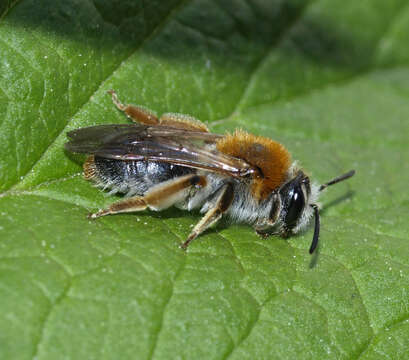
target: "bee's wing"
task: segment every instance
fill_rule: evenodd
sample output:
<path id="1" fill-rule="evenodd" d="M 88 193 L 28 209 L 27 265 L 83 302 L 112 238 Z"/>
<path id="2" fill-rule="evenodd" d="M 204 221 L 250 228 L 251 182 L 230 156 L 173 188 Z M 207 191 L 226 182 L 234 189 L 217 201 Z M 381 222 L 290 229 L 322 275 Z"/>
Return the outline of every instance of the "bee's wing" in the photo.
<path id="1" fill-rule="evenodd" d="M 217 140 L 224 136 L 220 135 L 161 126 L 149 126 L 138 124 L 123 124 L 119 125 L 102 125 L 83 128 L 72 131 L 67 134 L 70 140 L 66 145 L 66 149 L 73 152 L 93 154 L 107 158 L 123 160 L 142 160 L 159 161 L 226 174 L 236 177 L 241 177 L 252 173 L 256 170 L 243 160 L 219 152 L 214 145 Z"/>

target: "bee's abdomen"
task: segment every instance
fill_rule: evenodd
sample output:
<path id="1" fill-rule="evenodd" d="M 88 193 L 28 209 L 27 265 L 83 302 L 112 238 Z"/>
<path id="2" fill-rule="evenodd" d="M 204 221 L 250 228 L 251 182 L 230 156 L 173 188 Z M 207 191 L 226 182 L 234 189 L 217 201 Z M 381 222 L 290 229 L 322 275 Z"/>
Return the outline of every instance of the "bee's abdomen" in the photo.
<path id="1" fill-rule="evenodd" d="M 194 169 L 162 162 L 158 162 L 134 160 L 117 160 L 104 158 L 96 156 L 90 156 L 84 164 L 84 174 L 86 179 L 93 180 L 99 185 L 112 191 L 131 195 L 137 194 L 142 195 L 152 186 L 170 179 L 195 172 Z"/>

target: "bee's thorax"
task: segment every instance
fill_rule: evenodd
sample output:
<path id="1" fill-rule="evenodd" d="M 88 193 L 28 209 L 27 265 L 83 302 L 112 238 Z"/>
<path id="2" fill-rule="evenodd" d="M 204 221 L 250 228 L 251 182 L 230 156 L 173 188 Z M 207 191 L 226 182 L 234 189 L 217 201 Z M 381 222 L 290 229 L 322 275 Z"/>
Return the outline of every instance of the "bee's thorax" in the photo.
<path id="1" fill-rule="evenodd" d="M 232 134 L 228 134 L 217 142 L 216 147 L 221 152 L 244 160 L 259 171 L 253 175 L 251 187 L 252 195 L 259 201 L 265 200 L 268 196 L 284 182 L 287 177 L 287 173 L 290 167 L 290 155 L 283 145 L 277 142 L 267 138 L 250 134 L 242 130 L 238 130 Z"/>

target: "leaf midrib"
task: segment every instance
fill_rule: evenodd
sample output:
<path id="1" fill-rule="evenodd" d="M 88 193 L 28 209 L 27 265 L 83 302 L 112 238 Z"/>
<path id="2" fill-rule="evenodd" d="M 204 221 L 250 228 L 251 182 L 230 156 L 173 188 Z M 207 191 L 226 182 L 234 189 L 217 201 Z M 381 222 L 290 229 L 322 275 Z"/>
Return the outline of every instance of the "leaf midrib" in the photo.
<path id="1" fill-rule="evenodd" d="M 159 31 L 172 17 L 173 13 L 178 9 L 182 7 L 183 3 L 187 2 L 189 0 L 180 0 L 178 4 L 166 14 L 161 22 L 160 22 L 154 27 L 152 29 L 135 49 L 128 54 L 123 60 L 119 62 L 117 67 L 110 73 L 105 77 L 91 94 L 85 102 L 79 106 L 76 112 L 75 111 L 62 129 L 51 141 L 38 158 L 29 168 L 24 175 L 19 176 L 20 181 L 18 181 L 5 191 L 12 190 L 16 187 L 21 183 L 23 183 L 25 179 L 41 161 L 58 139 L 66 130 L 75 116 L 83 109 L 100 90 L 104 86 L 106 82 L 110 81 L 113 76 L 120 70 L 125 63 Z"/>

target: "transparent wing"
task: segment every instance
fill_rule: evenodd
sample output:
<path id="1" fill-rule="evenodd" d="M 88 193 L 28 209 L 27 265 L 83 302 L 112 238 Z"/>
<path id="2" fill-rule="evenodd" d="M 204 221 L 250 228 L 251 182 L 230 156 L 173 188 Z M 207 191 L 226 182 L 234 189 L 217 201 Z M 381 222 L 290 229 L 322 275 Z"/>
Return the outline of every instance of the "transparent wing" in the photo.
<path id="1" fill-rule="evenodd" d="M 71 152 L 93 154 L 106 158 L 124 160 L 145 160 L 166 162 L 193 168 L 204 169 L 209 171 L 227 174 L 236 177 L 246 176 L 256 171 L 246 161 L 219 152 L 215 146 L 215 142 L 224 136 L 220 135 L 161 126 L 149 126 L 138 124 L 122 124 L 118 125 L 103 125 L 77 129 L 66 134 L 70 139 L 65 148 Z"/>

